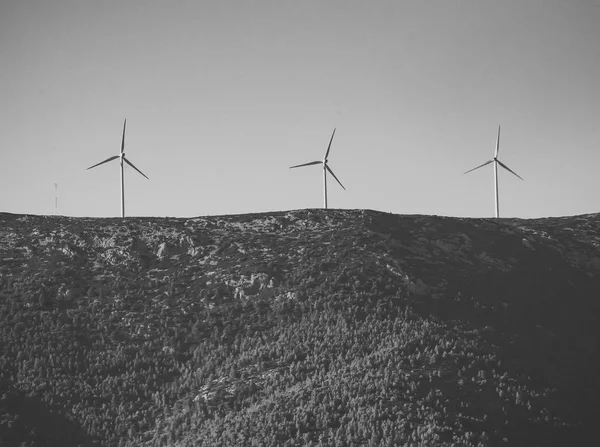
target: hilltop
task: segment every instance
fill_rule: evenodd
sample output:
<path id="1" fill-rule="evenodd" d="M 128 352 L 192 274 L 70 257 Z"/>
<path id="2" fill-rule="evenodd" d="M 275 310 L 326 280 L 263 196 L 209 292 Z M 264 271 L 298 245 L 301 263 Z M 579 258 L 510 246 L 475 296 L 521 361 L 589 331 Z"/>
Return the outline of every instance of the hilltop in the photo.
<path id="1" fill-rule="evenodd" d="M 389 445 L 575 445 L 599 438 L 595 428 L 600 388 L 599 323 L 600 271 L 600 214 L 540 219 L 473 219 L 426 216 L 403 216 L 365 210 L 303 210 L 221 217 L 97 219 L 0 214 L 0 445 L 50 446 Z"/>

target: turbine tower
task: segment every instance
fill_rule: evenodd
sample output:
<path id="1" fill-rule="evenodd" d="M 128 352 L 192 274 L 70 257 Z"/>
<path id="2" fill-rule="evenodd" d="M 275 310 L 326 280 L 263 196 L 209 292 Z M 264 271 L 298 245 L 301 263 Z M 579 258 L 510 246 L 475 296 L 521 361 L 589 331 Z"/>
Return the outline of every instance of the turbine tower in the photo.
<path id="1" fill-rule="evenodd" d="M 150 179 L 136 167 L 125 157 L 124 148 L 126 122 L 125 118 L 123 129 L 122 141 L 120 154 L 115 156 L 111 157 L 86 169 L 88 170 L 103 164 L 119 158 L 120 160 L 120 173 L 121 195 L 121 218 L 125 217 L 124 187 L 124 176 L 123 163 L 126 163 L 132 167 L 143 176 L 148 179 Z"/>
<path id="2" fill-rule="evenodd" d="M 464 174 L 471 172 L 489 164 L 494 162 L 494 180 L 495 202 L 495 217 L 499 219 L 499 203 L 498 180 L 498 165 L 499 165 L 520 179 L 525 180 L 517 174 L 504 164 L 498 159 L 499 149 L 500 131 L 500 127 L 499 125 L 495 151 L 494 158 L 470 170 L 465 172 Z"/>
<path id="3" fill-rule="evenodd" d="M 315 161 L 290 167 L 290 169 L 312 165 L 321 164 L 323 165 L 323 177 L 324 199 L 324 209 L 328 209 L 327 196 L 327 170 L 331 174 L 345 191 L 345 188 L 336 176 L 331 169 L 328 164 L 328 157 L 333 139 L 335 134 L 335 127 L 323 160 L 319 161 Z"/>
<path id="4" fill-rule="evenodd" d="M 58 183 L 55 182 L 54 185 L 54 198 L 55 212 L 57 211 L 58 205 Z"/>

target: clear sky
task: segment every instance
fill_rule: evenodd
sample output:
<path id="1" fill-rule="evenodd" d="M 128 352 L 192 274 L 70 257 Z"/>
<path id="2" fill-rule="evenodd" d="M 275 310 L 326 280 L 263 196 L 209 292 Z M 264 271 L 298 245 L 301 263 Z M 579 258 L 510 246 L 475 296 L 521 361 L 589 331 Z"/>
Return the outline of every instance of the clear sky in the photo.
<path id="1" fill-rule="evenodd" d="M 500 159 L 526 180 L 522 181 L 505 171 L 500 172 L 500 214 L 505 217 L 541 217 L 600 212 L 600 1 L 537 0 L 491 1 L 329 1 L 325 0 L 185 1 L 4 0 L 0 6 L 0 212 L 110 217 L 120 215 L 119 165 L 117 160 L 89 171 L 85 169 L 119 152 L 123 120 L 127 117 L 126 156 L 151 179 L 147 180 L 128 166 L 125 171 L 126 215 L 183 217 L 322 207 L 322 177 L 319 165 L 291 170 L 287 167 L 323 158 L 333 128 L 338 127 L 328 160 L 347 192 L 329 178 L 329 207 L 352 209 L 366 208 L 396 213 L 484 217 L 494 215 L 492 165 L 463 176 L 463 172 L 492 158 L 498 125 L 502 125 Z M 54 200 L 54 183 L 58 183 L 58 209 Z"/>

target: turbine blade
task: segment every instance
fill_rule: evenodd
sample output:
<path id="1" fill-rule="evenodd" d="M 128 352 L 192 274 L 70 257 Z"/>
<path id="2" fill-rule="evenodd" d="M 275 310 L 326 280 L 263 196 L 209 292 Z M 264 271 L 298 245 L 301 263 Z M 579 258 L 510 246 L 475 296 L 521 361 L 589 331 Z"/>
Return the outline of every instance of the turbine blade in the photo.
<path id="1" fill-rule="evenodd" d="M 335 127 L 329 143 L 325 156 L 325 159 L 327 159 L 329 154 L 332 142 L 333 139 L 335 134 L 336 129 Z"/>
<path id="2" fill-rule="evenodd" d="M 132 167 L 138 172 L 146 178 L 149 179 L 149 178 L 136 167 L 125 157 L 123 157 L 124 161 Z"/>
<path id="3" fill-rule="evenodd" d="M 86 169 L 88 170 L 103 164 L 113 160 L 116 159 L 121 158 L 118 156 L 114 156 L 92 166 Z"/>
<path id="4" fill-rule="evenodd" d="M 321 161 L 313 161 L 308 163 L 297 165 L 290 167 L 290 169 L 295 168 L 306 166 L 320 164 L 323 162 Z"/>
<path id="5" fill-rule="evenodd" d="M 517 174 L 500 161 L 498 160 L 496 161 L 504 168 L 522 180 L 525 180 Z"/>
<path id="6" fill-rule="evenodd" d="M 498 128 L 497 140 L 496 145 L 495 154 L 494 158 L 497 158 L 499 153 L 499 149 L 500 133 L 500 125 Z"/>
<path id="7" fill-rule="evenodd" d="M 327 170 L 331 174 L 344 190 L 346 190 L 346 189 L 339 180 L 333 172 L 326 163 L 325 166 Z"/>
<path id="8" fill-rule="evenodd" d="M 121 155 L 124 151 L 124 147 L 125 135 L 126 122 L 126 118 L 124 121 L 123 131 L 122 140 L 121 151 Z"/>
<path id="9" fill-rule="evenodd" d="M 493 162 L 493 160 L 490 160 L 472 169 L 465 172 L 464 174 L 466 174 L 480 168 L 489 164 Z"/>

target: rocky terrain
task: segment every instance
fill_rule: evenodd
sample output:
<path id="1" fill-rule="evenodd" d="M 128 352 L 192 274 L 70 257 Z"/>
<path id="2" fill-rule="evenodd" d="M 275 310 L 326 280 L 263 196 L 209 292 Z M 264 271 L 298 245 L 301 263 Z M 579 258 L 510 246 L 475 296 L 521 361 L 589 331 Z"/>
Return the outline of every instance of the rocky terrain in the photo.
<path id="1" fill-rule="evenodd" d="M 364 210 L 301 210 L 295 211 L 219 217 L 99 219 L 0 214 L 0 446 L 39 446 L 364 445 L 494 446 L 499 445 L 587 445 L 600 438 L 595 427 L 600 390 L 599 324 L 600 308 L 600 215 L 536 219 L 468 219 L 428 216 L 403 216 Z"/>

